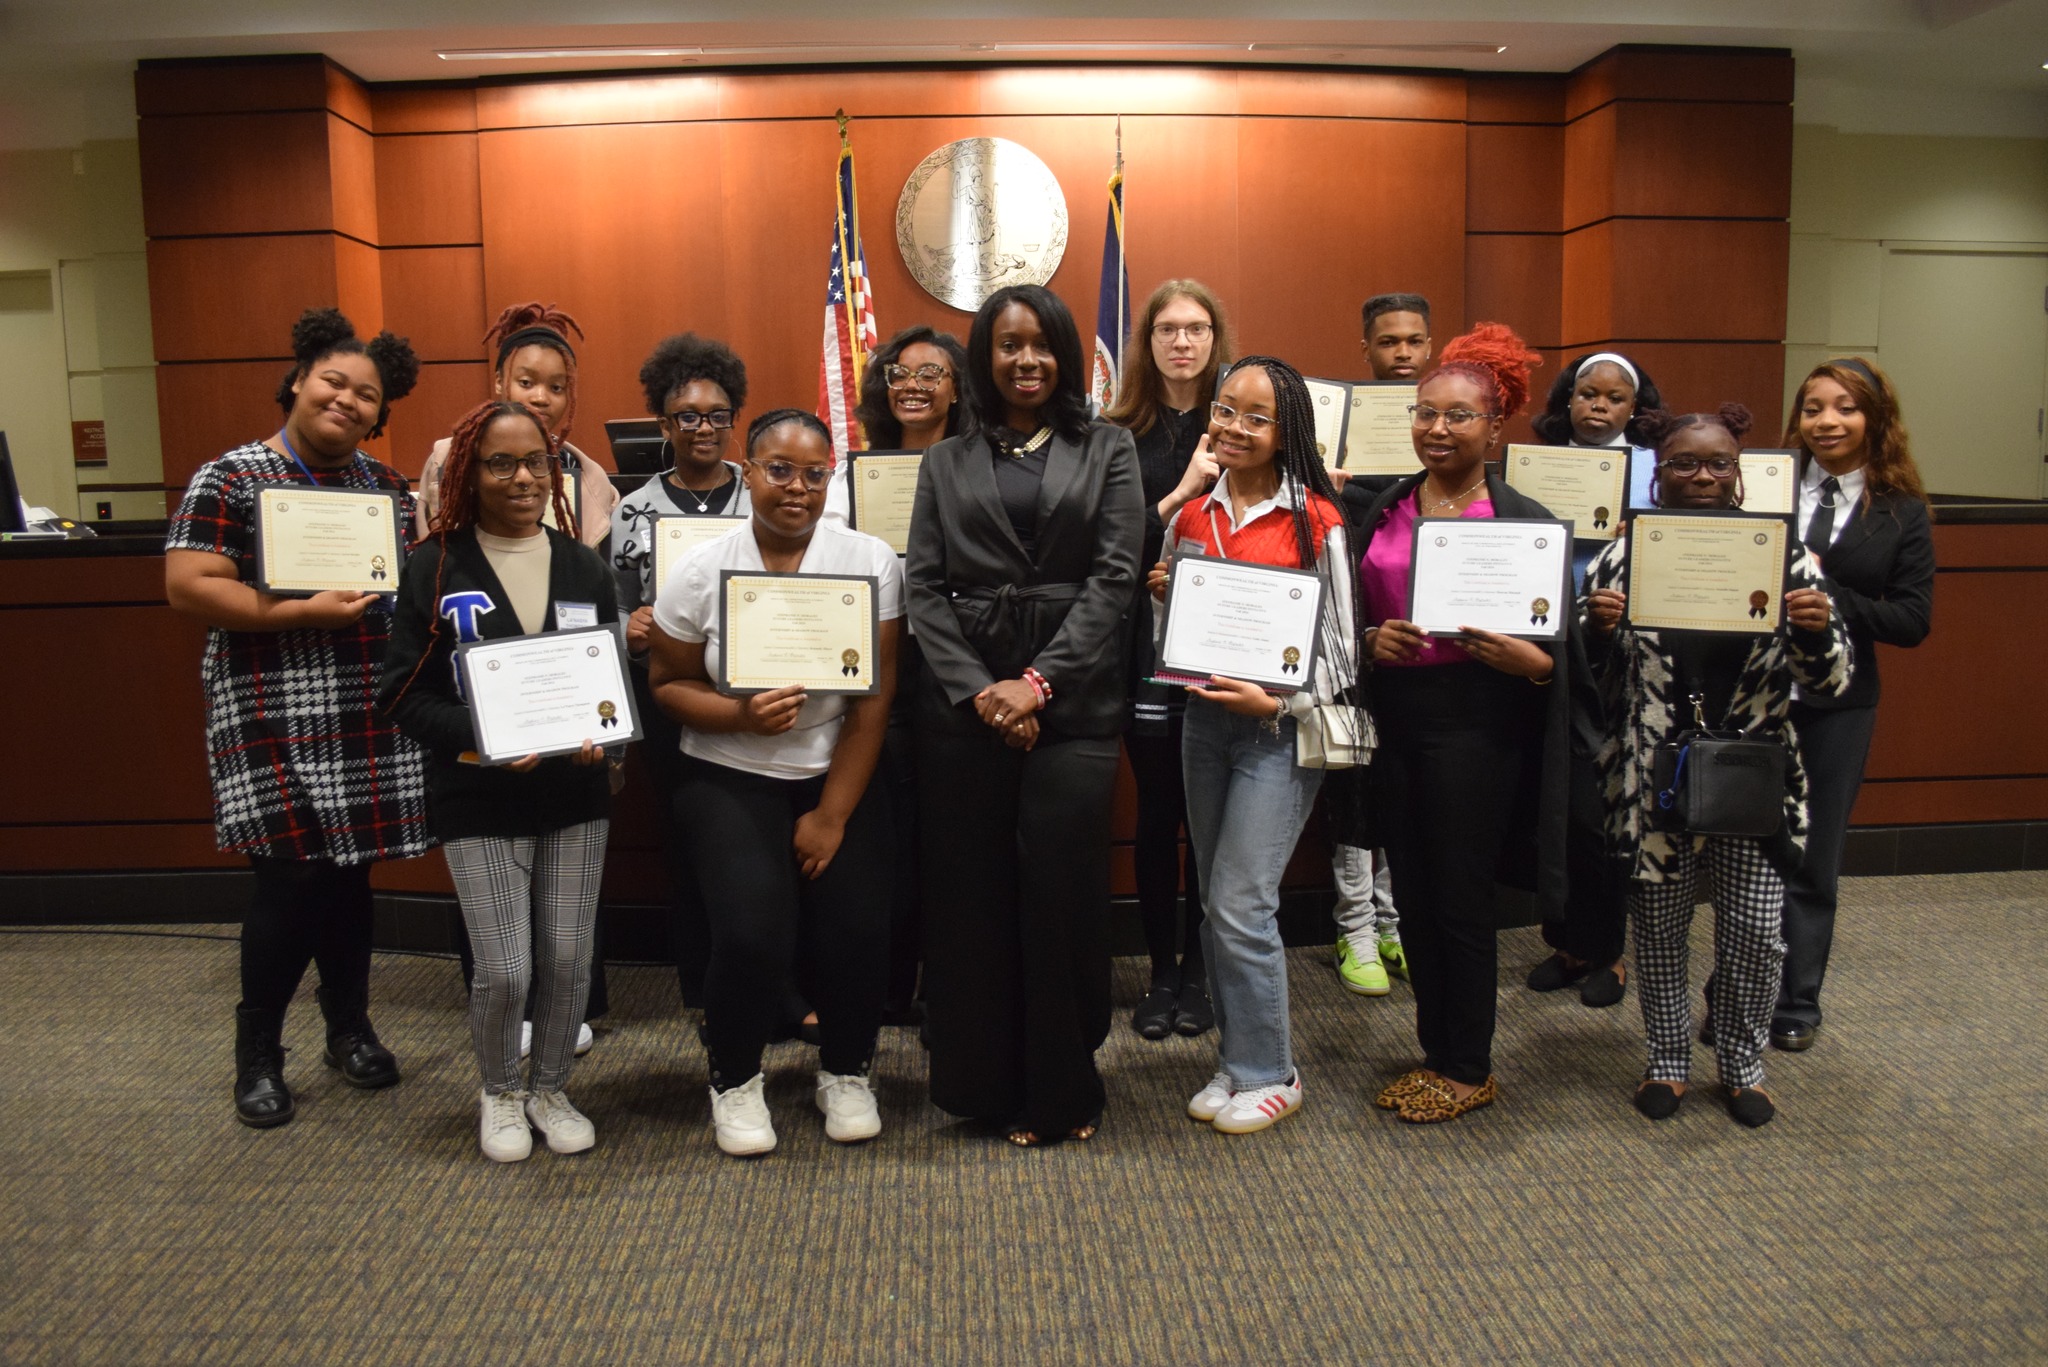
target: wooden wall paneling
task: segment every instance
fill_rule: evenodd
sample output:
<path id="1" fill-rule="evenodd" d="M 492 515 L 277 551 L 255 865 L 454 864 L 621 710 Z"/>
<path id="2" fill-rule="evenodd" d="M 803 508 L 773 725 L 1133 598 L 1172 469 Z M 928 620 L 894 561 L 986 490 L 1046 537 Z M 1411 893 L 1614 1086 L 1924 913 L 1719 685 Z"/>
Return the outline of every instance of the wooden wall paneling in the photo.
<path id="1" fill-rule="evenodd" d="M 154 240 L 146 247 L 155 353 L 159 361 L 228 360 L 290 355 L 290 329 L 305 308 L 339 302 L 335 238 L 328 233 Z"/>
<path id="2" fill-rule="evenodd" d="M 45 604 L 84 606 L 95 604 L 162 602 L 164 597 L 162 561 L 150 555 L 7 561 L 5 575 L 0 577 L 0 607 Z"/>
<path id="3" fill-rule="evenodd" d="M 266 437 L 278 429 L 282 415 L 275 398 L 278 385 L 292 367 L 288 356 L 279 359 L 226 363 L 159 365 L 156 372 L 164 477 L 172 508 L 197 467 L 237 446 Z"/>
<path id="4" fill-rule="evenodd" d="M 203 732 L 200 669 L 205 629 L 163 607 L 64 607 L 7 609 L 0 617 L 10 647 L 0 659 L 0 695 L 30 706 L 51 724 L 10 728 L 7 771 L 37 780 L 0 785 L 0 824 L 210 819 L 212 809 Z M 65 718 L 91 718 L 90 725 L 64 725 Z"/>
<path id="5" fill-rule="evenodd" d="M 1610 275 L 1613 307 L 1603 336 L 1697 340 L 1756 340 L 1784 338 L 1789 268 L 1789 225 L 1783 221 L 1727 221 L 1618 219 L 1601 227 L 1611 235 Z M 1567 340 L 1575 342 L 1590 334 L 1574 332 L 1567 323 Z"/>
<path id="6" fill-rule="evenodd" d="M 386 248 L 377 255 L 381 269 L 385 327 L 408 338 L 423 361 L 476 361 L 486 355 L 481 339 L 495 313 L 485 311 L 483 279 L 483 249 L 479 246 Z"/>
<path id="7" fill-rule="evenodd" d="M 1851 826 L 1920 825 L 2043 820 L 2048 813 L 2048 778 L 2011 779 L 1913 780 L 1894 782 L 1864 782 L 1852 813 Z"/>
<path id="8" fill-rule="evenodd" d="M 1937 520 L 1933 529 L 1937 563 L 1943 570 L 1970 567 L 2008 567 L 2037 568 L 2048 567 L 2048 523 L 1986 525 L 1949 523 Z"/>
<path id="9" fill-rule="evenodd" d="M 327 230 L 334 224 L 328 169 L 328 115 L 318 111 L 234 114 L 141 119 L 138 126 L 145 229 L 151 237 L 223 233 L 261 233 Z"/>
<path id="10" fill-rule="evenodd" d="M 377 137 L 375 147 L 378 241 L 383 248 L 481 243 L 481 211 L 477 138 L 473 132 Z"/>
<path id="11" fill-rule="evenodd" d="M 474 132 L 477 127 L 477 88 L 469 85 L 379 85 L 369 88 L 372 111 L 372 127 L 380 138 L 395 135 L 434 133 Z"/>
<path id="12" fill-rule="evenodd" d="M 135 77 L 137 112 L 141 118 L 197 114 L 289 110 L 319 111 L 328 107 L 328 63 L 318 55 L 250 58 L 145 60 L 139 63 Z"/>
<path id="13" fill-rule="evenodd" d="M 1373 293 L 1409 289 L 1429 296 L 1436 316 L 1452 320 L 1465 316 L 1464 203 L 1464 128 L 1459 124 L 1268 118 L 1242 121 L 1239 128 L 1238 234 L 1243 297 L 1236 306 L 1242 350 L 1271 350 L 1310 374 L 1355 375 L 1362 372 L 1358 305 Z M 1397 218 L 1398 231 L 1375 232 L 1371 225 Z M 1433 187 L 1418 203 L 1413 187 Z"/>
<path id="14" fill-rule="evenodd" d="M 1750 100 L 1787 104 L 1793 99 L 1794 64 L 1790 51 L 1781 49 L 1682 47 L 1623 45 L 1609 50 L 1572 73 L 1567 82 L 1566 118 L 1574 118 L 1613 100 Z"/>
<path id="15" fill-rule="evenodd" d="M 453 895 L 455 890 L 444 857 L 438 849 L 426 854 L 405 859 L 379 862 L 372 867 L 372 885 L 377 891 Z"/>
<path id="16" fill-rule="evenodd" d="M 334 230 L 373 245 L 379 243 L 376 139 L 359 126 L 331 113 L 327 119 L 328 167 Z"/>
<path id="17" fill-rule="evenodd" d="M 334 251 L 335 302 L 364 338 L 372 337 L 385 327 L 385 311 L 383 299 L 381 254 L 377 248 L 349 238 L 337 236 L 330 239 Z"/>
<path id="18" fill-rule="evenodd" d="M 721 337 L 728 326 L 729 279 L 723 230 L 721 136 L 714 124 L 667 123 L 588 128 L 553 127 L 484 132 L 479 138 L 486 311 L 533 297 L 556 303 L 580 320 L 589 337 L 579 352 L 579 411 L 588 435 L 605 419 L 645 414 L 637 372 L 658 339 L 686 329 Z M 788 232 L 809 234 L 816 247 L 817 302 L 810 326 L 813 365 L 821 319 L 829 211 L 822 221 L 788 224 Z M 552 195 L 537 202 L 528 192 L 533 165 L 554 167 Z M 832 169 L 826 167 L 822 190 L 830 204 Z M 815 403 L 815 379 L 801 403 Z M 573 206 L 571 212 L 554 212 L 551 205 Z"/>
<path id="19" fill-rule="evenodd" d="M 1466 227 L 1468 232 L 1559 232 L 1563 226 L 1564 130 L 1556 126 L 1508 124 L 1466 126 Z"/>
<path id="20" fill-rule="evenodd" d="M 1126 259 L 1134 324 L 1152 290 L 1167 278 L 1195 278 L 1218 296 L 1234 335 L 1241 331 L 1242 258 L 1238 228 L 1239 120 L 1147 115 L 1124 119 Z"/>
<path id="21" fill-rule="evenodd" d="M 1468 124 L 1507 123 L 1562 124 L 1564 119 L 1565 76 L 1538 74 L 1507 75 L 1467 74 L 1466 79 L 1466 120 Z"/>
<path id="22" fill-rule="evenodd" d="M 1237 112 L 1245 116 L 1326 117 L 1463 122 L 1468 116 L 1467 84 L 1462 74 L 1404 71 L 1307 70 L 1245 66 L 1236 70 Z"/>
<path id="23" fill-rule="evenodd" d="M 1569 231 L 1606 219 L 1614 213 L 1617 157 L 1617 124 L 1613 106 L 1609 105 L 1578 119 L 1564 127 L 1562 207 L 1563 227 Z"/>
<path id="24" fill-rule="evenodd" d="M 458 363 L 429 363 L 422 366 L 417 386 L 407 398 L 392 407 L 386 433 L 387 453 L 380 456 L 410 479 L 417 480 L 433 443 L 449 435 L 462 415 L 491 396 L 491 378 L 488 363 L 478 360 Z M 572 438 L 581 449 L 604 448 L 601 418 L 585 407 L 586 395 L 579 395 L 578 429 Z"/>
<path id="25" fill-rule="evenodd" d="M 325 107 L 337 115 L 367 132 L 375 132 L 374 111 L 368 89 L 356 75 L 328 59 L 323 66 Z"/>
<path id="26" fill-rule="evenodd" d="M 1568 347 L 1578 347 L 1580 339 L 1613 336 L 1614 298 L 1614 225 L 1611 220 L 1565 233 L 1561 239 L 1560 311 L 1561 343 Z"/>
<path id="27" fill-rule="evenodd" d="M 974 72 L 981 116 L 990 117 L 1060 114 L 1080 116 L 1215 113 L 1240 113 L 1240 72 L 1221 69 L 1155 65 L 1123 66 L 1069 66 L 1033 64 L 1013 67 L 992 67 Z"/>
<path id="28" fill-rule="evenodd" d="M 159 824 L 100 824 L 56 826 L 0 827 L 0 869 L 12 873 L 99 873 L 127 870 L 248 869 L 247 858 L 218 851 L 210 816 L 200 821 Z M 224 919 L 238 919 L 239 908 L 224 912 Z"/>
<path id="29" fill-rule="evenodd" d="M 1533 347 L 1556 347 L 1561 337 L 1561 308 L 1562 238 L 1553 234 L 1469 234 L 1466 239 L 1466 322 L 1494 321 L 1507 323 Z M 1450 329 L 1438 325 L 1441 340 L 1448 340 Z"/>
<path id="30" fill-rule="evenodd" d="M 1612 212 L 1623 215 L 1786 219 L 1790 216 L 1792 108 L 1789 104 L 1737 104 L 1628 102 L 1580 121 L 1587 126 L 1611 120 L 1616 138 Z"/>
<path id="31" fill-rule="evenodd" d="M 606 124 L 623 125 L 688 120 L 708 120 L 718 117 L 722 75 L 714 71 L 670 74 L 520 81 L 481 85 L 476 89 L 477 128 L 484 130 Z"/>
<path id="32" fill-rule="evenodd" d="M 1756 423 L 1746 443 L 1755 446 L 1776 446 L 1782 433 L 1783 346 L 1778 343 L 1691 343 L 1609 338 L 1575 344 L 1561 354 L 1571 359 L 1600 350 L 1618 350 L 1647 369 L 1655 380 L 1668 407 L 1684 411 L 1710 411 L 1724 401 L 1741 402 L 1750 408 Z"/>
<path id="33" fill-rule="evenodd" d="M 972 116 L 982 111 L 982 73 L 964 68 L 902 68 L 843 71 L 787 70 L 768 81 L 732 72 L 718 82 L 715 117 L 723 120 L 785 118 L 832 119 L 841 107 L 850 115 L 855 149 L 860 152 L 863 122 L 885 117 Z"/>

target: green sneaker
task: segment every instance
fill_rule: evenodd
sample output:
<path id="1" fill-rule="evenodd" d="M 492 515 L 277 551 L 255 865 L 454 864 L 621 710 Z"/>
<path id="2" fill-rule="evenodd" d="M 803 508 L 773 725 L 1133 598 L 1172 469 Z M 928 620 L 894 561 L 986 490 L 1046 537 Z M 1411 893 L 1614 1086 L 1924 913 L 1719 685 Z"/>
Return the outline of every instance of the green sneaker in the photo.
<path id="1" fill-rule="evenodd" d="M 1338 940 L 1336 948 L 1336 967 L 1341 980 L 1346 989 L 1356 994 L 1368 996 L 1380 996 L 1390 993 L 1390 984 L 1387 972 L 1376 955 L 1368 957 L 1360 955 L 1347 936 Z"/>
<path id="2" fill-rule="evenodd" d="M 1405 981 L 1409 980 L 1409 972 L 1403 947 L 1398 937 L 1389 936 L 1378 939 L 1378 957 L 1386 972 Z"/>

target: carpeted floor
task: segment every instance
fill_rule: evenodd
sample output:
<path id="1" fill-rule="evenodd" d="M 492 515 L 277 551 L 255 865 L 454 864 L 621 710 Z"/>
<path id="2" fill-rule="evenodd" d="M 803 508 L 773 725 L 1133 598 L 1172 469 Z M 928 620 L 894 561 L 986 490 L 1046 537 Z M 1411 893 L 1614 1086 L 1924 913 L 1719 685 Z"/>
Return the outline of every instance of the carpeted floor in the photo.
<path id="1" fill-rule="evenodd" d="M 595 1152 L 499 1168 L 476 1153 L 475 1075 L 452 961 L 381 956 L 373 974 L 376 1020 L 408 1070 L 402 1087 L 358 1095 L 320 1065 L 317 1011 L 303 998 L 288 1034 L 299 1120 L 264 1134 L 234 1124 L 228 1101 L 235 948 L 231 941 L 47 932 L 0 935 L 0 1363 L 843 1363 L 1690 1362 L 2007 1362 L 2048 1360 L 2048 1027 L 2037 989 L 2048 976 L 2048 873 L 1859 880 L 1849 883 L 1821 1040 L 1807 1055 L 1767 1057 L 1781 1117 L 1761 1132 L 1739 1129 L 1701 1088 L 1674 1121 L 1652 1126 L 1626 1104 L 1642 1055 L 1636 1002 L 1602 1013 L 1521 989 L 1520 976 L 1543 953 L 1532 930 L 1504 935 L 1499 1105 L 1447 1128 L 1404 1128 L 1370 1106 L 1371 1091 L 1413 1058 L 1411 999 L 1349 997 L 1318 954 L 1295 953 L 1293 1023 L 1309 1098 L 1303 1112 L 1263 1135 L 1228 1138 L 1184 1119 L 1182 1105 L 1213 1069 L 1213 1039 L 1143 1043 L 1124 1026 L 1142 965 L 1119 963 L 1120 1018 L 1104 1056 L 1113 1101 L 1097 1141 L 1027 1154 L 954 1124 L 924 1103 L 915 1034 L 888 1030 L 878 1068 L 888 1130 L 862 1149 L 828 1144 L 810 1102 L 807 1050 L 780 1045 L 769 1064 L 780 1150 L 747 1164 L 712 1147 L 701 1057 L 665 969 L 616 970 L 613 1015 L 570 1089 L 600 1130 Z"/>

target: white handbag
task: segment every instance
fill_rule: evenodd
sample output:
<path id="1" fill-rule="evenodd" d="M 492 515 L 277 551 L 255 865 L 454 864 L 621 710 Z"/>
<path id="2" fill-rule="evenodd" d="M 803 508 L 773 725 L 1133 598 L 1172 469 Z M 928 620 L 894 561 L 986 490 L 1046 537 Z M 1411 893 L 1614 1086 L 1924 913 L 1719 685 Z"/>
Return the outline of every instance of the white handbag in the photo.
<path id="1" fill-rule="evenodd" d="M 1307 715 L 1296 721 L 1296 762 L 1300 767 L 1315 769 L 1345 769 L 1369 765 L 1376 746 L 1376 736 L 1371 719 L 1364 709 L 1348 703 L 1317 704 Z"/>

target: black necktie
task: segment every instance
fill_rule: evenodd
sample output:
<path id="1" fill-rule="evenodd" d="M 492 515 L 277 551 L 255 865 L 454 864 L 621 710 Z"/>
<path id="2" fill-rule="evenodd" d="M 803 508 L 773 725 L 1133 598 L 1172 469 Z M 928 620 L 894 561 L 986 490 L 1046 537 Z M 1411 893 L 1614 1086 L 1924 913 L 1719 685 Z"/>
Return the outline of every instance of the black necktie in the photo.
<path id="1" fill-rule="evenodd" d="M 1835 523 L 1836 501 L 1841 489 L 1838 478 L 1827 476 L 1820 486 L 1822 500 L 1811 519 L 1804 543 L 1808 550 L 1817 557 L 1823 557 L 1831 546 Z"/>

